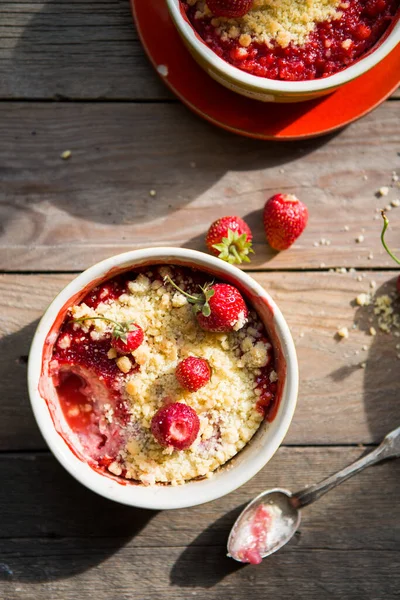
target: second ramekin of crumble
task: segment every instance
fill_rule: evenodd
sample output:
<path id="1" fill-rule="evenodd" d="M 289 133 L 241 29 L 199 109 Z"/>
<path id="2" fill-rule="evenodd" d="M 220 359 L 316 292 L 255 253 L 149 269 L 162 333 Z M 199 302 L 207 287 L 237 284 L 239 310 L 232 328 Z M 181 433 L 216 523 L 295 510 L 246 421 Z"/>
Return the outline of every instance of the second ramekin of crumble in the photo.
<path id="1" fill-rule="evenodd" d="M 125 253 L 96 264 L 77 277 L 60 293 L 47 310 L 37 328 L 29 356 L 28 380 L 31 403 L 39 427 L 48 445 L 61 464 L 81 483 L 105 497 L 129 505 L 153 509 L 167 509 L 193 506 L 224 496 L 250 479 L 268 462 L 280 445 L 290 424 L 297 400 L 298 372 L 296 353 L 289 329 L 279 309 L 267 292 L 248 274 L 214 257 L 195 251 L 177 248 L 154 248 Z"/>
<path id="2" fill-rule="evenodd" d="M 294 102 L 303 101 L 325 95 L 365 73 L 386 57 L 400 41 L 399 0 L 281 0 L 275 2 L 270 0 L 179 0 L 165 0 L 173 21 L 185 44 L 197 62 L 217 81 L 233 91 L 251 98 L 267 102 Z M 244 7 L 245 13 L 238 16 L 237 12 Z"/>

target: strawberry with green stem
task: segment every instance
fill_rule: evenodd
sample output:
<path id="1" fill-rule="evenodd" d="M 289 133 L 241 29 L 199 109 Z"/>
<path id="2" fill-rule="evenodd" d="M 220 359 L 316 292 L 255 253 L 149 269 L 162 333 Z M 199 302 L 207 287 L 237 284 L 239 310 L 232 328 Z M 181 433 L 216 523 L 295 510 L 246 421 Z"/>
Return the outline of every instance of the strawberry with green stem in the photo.
<path id="1" fill-rule="evenodd" d="M 386 251 L 389 255 L 396 263 L 400 265 L 400 259 L 397 258 L 389 248 L 385 240 L 385 234 L 389 224 L 389 221 L 386 215 L 384 210 L 381 211 L 381 212 L 384 223 L 381 235 L 381 240 L 382 244 Z M 399 274 L 397 281 L 397 289 L 400 295 L 400 276 Z"/>
<path id="2" fill-rule="evenodd" d="M 254 252 L 252 248 L 252 233 L 246 222 L 238 216 L 225 216 L 213 222 L 208 230 L 206 238 L 206 244 L 209 251 L 223 260 L 231 264 L 240 264 L 244 262 L 249 263 L 250 259 L 248 255 Z"/>
<path id="3" fill-rule="evenodd" d="M 93 320 L 102 320 L 112 324 L 113 326 L 111 341 L 111 345 L 121 354 L 128 354 L 135 350 L 143 343 L 144 337 L 144 333 L 140 326 L 132 322 L 124 322 L 120 323 L 112 319 L 101 316 L 96 316 L 92 317 L 86 317 L 74 319 L 71 320 L 72 323 L 78 323 Z"/>
<path id="4" fill-rule="evenodd" d="M 227 332 L 241 329 L 246 322 L 248 317 L 248 310 L 244 300 L 239 291 L 232 285 L 221 283 L 207 283 L 203 286 L 199 286 L 201 293 L 193 294 L 189 294 L 177 286 L 168 275 L 165 280 L 187 298 L 189 303 L 192 304 L 198 322 L 201 328 L 207 331 L 216 332 Z"/>

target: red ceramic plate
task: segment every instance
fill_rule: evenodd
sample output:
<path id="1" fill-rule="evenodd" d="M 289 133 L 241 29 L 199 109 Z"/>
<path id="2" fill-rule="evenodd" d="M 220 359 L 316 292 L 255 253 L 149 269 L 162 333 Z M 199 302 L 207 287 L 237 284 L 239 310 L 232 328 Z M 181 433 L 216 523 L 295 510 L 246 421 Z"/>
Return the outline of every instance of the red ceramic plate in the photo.
<path id="1" fill-rule="evenodd" d="M 400 45 L 395 48 L 382 62 L 364 75 L 349 83 L 330 95 L 319 99 L 292 104 L 265 103 L 244 97 L 225 88 L 213 80 L 193 59 L 181 40 L 169 15 L 166 4 L 163 0 L 130 0 L 133 14 L 141 41 L 151 61 L 169 88 L 193 111 L 207 120 L 227 130 L 249 137 L 270 140 L 291 140 L 315 137 L 338 129 L 367 114 L 387 98 L 399 84 L 400 62 Z"/>

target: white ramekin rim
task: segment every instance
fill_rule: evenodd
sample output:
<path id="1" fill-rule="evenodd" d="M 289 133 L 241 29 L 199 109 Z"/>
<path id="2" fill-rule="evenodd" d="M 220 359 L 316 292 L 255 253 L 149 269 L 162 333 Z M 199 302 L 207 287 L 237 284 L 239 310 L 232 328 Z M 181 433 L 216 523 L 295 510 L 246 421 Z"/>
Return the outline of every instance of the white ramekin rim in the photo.
<path id="1" fill-rule="evenodd" d="M 266 291 L 248 274 L 212 256 L 197 251 L 180 248 L 160 248 L 136 250 L 113 256 L 94 265 L 79 275 L 62 290 L 49 306 L 39 323 L 31 345 L 28 367 L 28 387 L 32 408 L 40 430 L 51 451 L 68 472 L 85 486 L 106 498 L 128 505 L 151 509 L 173 509 L 198 505 L 224 496 L 242 485 L 254 476 L 270 459 L 283 441 L 292 419 L 296 405 L 298 389 L 298 367 L 295 347 L 288 327 L 280 310 Z M 225 276 L 234 279 L 247 290 L 266 301 L 272 309 L 274 326 L 280 341 L 286 364 L 286 381 L 278 412 L 274 420 L 264 427 L 264 432 L 251 442 L 233 459 L 232 464 L 220 470 L 210 479 L 189 482 L 181 486 L 159 486 L 123 485 L 116 480 L 97 472 L 76 456 L 56 429 L 47 404 L 39 392 L 44 345 L 60 311 L 73 296 L 95 281 L 107 276 L 114 268 L 123 268 L 140 264 L 165 260 L 166 264 L 182 261 L 206 270 L 221 273 L 221 278 Z"/>
<path id="2" fill-rule="evenodd" d="M 259 77 L 245 72 L 231 65 L 221 58 L 200 39 L 191 25 L 182 15 L 180 5 L 180 0 L 165 0 L 167 4 L 172 17 L 179 31 L 189 46 L 199 53 L 203 60 L 207 62 L 209 66 L 221 74 L 227 76 L 238 84 L 246 87 L 250 87 L 257 91 L 266 93 L 271 92 L 277 92 L 294 94 L 315 93 L 326 91 L 336 88 L 364 74 L 387 56 L 396 46 L 400 41 L 400 19 L 398 19 L 389 35 L 379 44 L 377 48 L 342 71 L 322 79 L 317 79 L 306 81 L 289 82 Z"/>

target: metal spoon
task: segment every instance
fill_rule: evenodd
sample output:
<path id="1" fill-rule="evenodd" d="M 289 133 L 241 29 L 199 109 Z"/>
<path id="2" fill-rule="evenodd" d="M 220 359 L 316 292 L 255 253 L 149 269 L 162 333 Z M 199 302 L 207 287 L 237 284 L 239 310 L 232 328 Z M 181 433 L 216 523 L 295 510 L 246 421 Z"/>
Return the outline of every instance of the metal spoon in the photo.
<path id="1" fill-rule="evenodd" d="M 385 459 L 400 457 L 400 426 L 386 436 L 380 445 L 371 452 L 340 471 L 318 483 L 293 494 L 289 491 L 282 489 L 273 489 L 263 492 L 247 505 L 235 522 L 230 533 L 227 546 L 229 556 L 240 562 L 260 563 L 262 559 L 278 550 L 290 540 L 298 528 L 301 520 L 300 509 L 310 504 L 335 487 L 362 470 Z"/>

